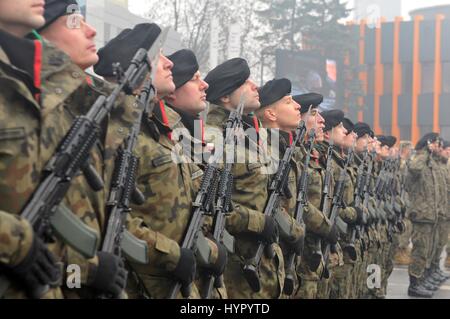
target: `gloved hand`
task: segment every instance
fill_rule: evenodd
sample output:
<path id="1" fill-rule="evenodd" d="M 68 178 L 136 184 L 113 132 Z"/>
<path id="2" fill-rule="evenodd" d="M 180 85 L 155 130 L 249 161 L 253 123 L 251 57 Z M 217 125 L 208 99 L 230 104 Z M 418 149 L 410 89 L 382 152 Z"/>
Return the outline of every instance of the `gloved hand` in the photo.
<path id="1" fill-rule="evenodd" d="M 27 255 L 19 265 L 9 268 L 12 275 L 25 286 L 27 290 L 31 292 L 33 298 L 38 298 L 42 297 L 40 293 L 45 293 L 42 288 L 53 283 L 57 282 L 62 274 L 60 273 L 60 269 L 54 256 L 47 248 L 44 242 L 39 237 L 34 236 L 33 242 Z"/>
<path id="2" fill-rule="evenodd" d="M 119 297 L 126 286 L 128 272 L 126 271 L 124 263 L 122 259 L 116 255 L 104 252 L 99 252 L 97 255 L 99 262 L 97 267 L 95 267 L 93 273 L 89 275 L 87 286 L 94 288 L 106 294 L 110 294 L 117 298 Z"/>
<path id="3" fill-rule="evenodd" d="M 333 226 L 330 231 L 326 238 L 327 241 L 332 245 L 336 245 L 338 241 L 339 237 L 339 232 L 336 226 L 337 225 L 333 225 Z"/>
<path id="4" fill-rule="evenodd" d="M 173 270 L 173 274 L 184 286 L 188 286 L 194 281 L 196 273 L 196 259 L 194 254 L 191 250 L 184 248 L 180 248 L 180 258 L 178 263 L 174 271 Z"/>
<path id="5" fill-rule="evenodd" d="M 359 207 L 354 207 L 355 211 L 356 211 L 357 217 L 355 223 L 355 225 L 358 225 L 363 226 L 366 222 L 367 224 L 367 220 L 365 216 L 364 210 Z"/>
<path id="6" fill-rule="evenodd" d="M 228 253 L 226 248 L 223 244 L 215 242 L 214 242 L 217 246 L 218 252 L 218 256 L 216 261 L 215 264 L 208 268 L 208 271 L 216 277 L 217 277 L 221 276 L 224 272 L 228 261 Z"/>
<path id="7" fill-rule="evenodd" d="M 289 245 L 293 252 L 298 256 L 302 256 L 304 248 L 304 236 L 302 236 L 299 238 L 294 242 L 290 244 Z"/>
<path id="8" fill-rule="evenodd" d="M 263 231 L 259 234 L 262 238 L 262 239 L 265 243 L 271 245 L 269 244 L 277 243 L 279 238 L 279 233 L 278 226 L 275 220 L 270 216 L 265 216 L 265 222 Z"/>

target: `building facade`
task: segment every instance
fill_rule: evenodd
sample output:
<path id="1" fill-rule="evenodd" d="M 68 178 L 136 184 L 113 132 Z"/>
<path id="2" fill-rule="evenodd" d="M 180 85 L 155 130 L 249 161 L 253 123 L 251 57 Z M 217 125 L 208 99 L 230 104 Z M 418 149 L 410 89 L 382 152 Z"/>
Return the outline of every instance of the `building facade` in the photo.
<path id="1" fill-rule="evenodd" d="M 450 39 L 448 35 L 450 31 L 450 19 L 442 15 L 436 15 L 431 19 L 426 19 L 420 15 L 416 15 L 412 21 L 403 21 L 399 17 L 393 22 L 384 22 L 377 28 L 370 27 L 363 20 L 359 26 L 352 27 L 359 41 L 357 45 L 360 50 L 356 61 L 351 61 L 360 65 L 360 73 L 356 75 L 362 80 L 365 95 L 356 110 L 349 110 L 356 120 L 365 121 L 372 124 L 377 134 L 391 134 L 402 140 L 412 140 L 415 144 L 422 135 L 433 131 L 441 133 L 444 138 L 450 139 Z"/>
<path id="2" fill-rule="evenodd" d="M 366 20 L 375 20 L 381 17 L 385 17 L 389 21 L 394 21 L 396 16 L 401 16 L 402 10 L 401 0 L 354 0 L 355 16 L 355 21 Z"/>

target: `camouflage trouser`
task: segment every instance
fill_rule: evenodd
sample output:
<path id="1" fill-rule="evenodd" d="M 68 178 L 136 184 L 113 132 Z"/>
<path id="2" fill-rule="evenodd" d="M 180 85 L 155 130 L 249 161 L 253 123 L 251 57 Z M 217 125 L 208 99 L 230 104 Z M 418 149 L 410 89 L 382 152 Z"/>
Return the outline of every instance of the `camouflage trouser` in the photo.
<path id="1" fill-rule="evenodd" d="M 388 280 L 392 273 L 394 269 L 394 263 L 395 253 L 398 247 L 399 240 L 397 235 L 393 234 L 393 241 L 392 243 L 388 243 L 386 247 L 385 256 L 382 279 L 382 284 L 381 288 L 383 296 L 387 294 L 387 292 Z"/>
<path id="2" fill-rule="evenodd" d="M 448 238 L 449 234 L 450 222 L 443 219 L 439 219 L 436 234 L 436 240 L 435 251 L 433 255 L 432 264 L 433 267 L 435 267 L 439 268 L 440 266 L 441 255 L 442 255 L 445 245 L 447 245 Z"/>
<path id="3" fill-rule="evenodd" d="M 27 295 L 24 290 L 19 288 L 14 285 L 11 285 L 4 295 L 0 297 L 0 299 L 30 299 Z M 55 288 L 51 289 L 40 298 L 42 299 L 64 299 L 63 293 L 62 292 L 60 288 Z"/>
<path id="4" fill-rule="evenodd" d="M 364 269 L 365 257 L 365 252 L 362 248 L 361 241 L 357 241 L 357 246 L 356 244 L 358 254 L 358 258 L 354 266 L 354 268 L 351 274 L 352 278 L 352 285 L 350 291 L 349 298 L 352 299 L 359 299 L 360 297 L 361 285 L 361 274 L 363 267 Z"/>
<path id="5" fill-rule="evenodd" d="M 365 297 L 367 293 L 367 279 L 368 277 L 367 268 L 371 261 L 371 257 L 370 252 L 369 250 L 363 252 L 363 258 L 357 273 L 358 279 L 357 277 L 356 294 L 356 299 L 360 299 L 365 298 Z"/>
<path id="6" fill-rule="evenodd" d="M 331 278 L 328 279 L 324 278 L 323 278 L 318 282 L 317 287 L 317 299 L 329 299 L 330 293 L 329 285 Z"/>
<path id="7" fill-rule="evenodd" d="M 447 258 L 450 258 L 450 232 L 449 234 L 447 244 L 446 250 L 447 254 Z"/>
<path id="8" fill-rule="evenodd" d="M 140 273 L 138 278 L 134 276 L 136 274 L 129 274 L 127 284 L 126 291 L 129 299 L 144 299 L 148 298 L 153 299 L 168 299 L 172 285 L 173 285 L 174 281 L 167 277 L 163 276 L 154 276 Z M 196 285 L 193 283 L 191 294 L 188 299 L 200 299 L 200 295 Z M 180 292 L 177 299 L 184 299 Z"/>
<path id="9" fill-rule="evenodd" d="M 316 280 L 302 280 L 302 282 L 296 294 L 295 299 L 310 299 L 310 300 L 314 299 L 318 299 L 318 281 Z"/>
<path id="10" fill-rule="evenodd" d="M 410 241 L 412 233 L 412 224 L 410 220 L 406 218 L 405 217 L 404 221 L 406 228 L 404 233 L 398 236 L 399 245 L 399 249 L 404 250 L 408 249 L 410 244 Z"/>
<path id="11" fill-rule="evenodd" d="M 379 237 L 380 247 L 376 246 L 372 252 L 373 253 L 373 257 L 370 264 L 378 265 L 381 269 L 381 273 L 382 279 L 385 272 L 386 260 L 386 252 L 388 248 L 389 243 L 387 233 L 387 225 L 380 225 L 377 230 L 377 233 Z M 369 298 L 377 298 L 383 296 L 383 292 L 381 288 L 374 288 L 369 290 Z"/>
<path id="12" fill-rule="evenodd" d="M 261 284 L 261 290 L 257 293 L 253 291 L 243 276 L 243 263 L 237 255 L 233 255 L 229 256 L 228 263 L 224 274 L 225 284 L 227 288 L 228 297 L 231 299 L 280 299 L 283 291 L 285 276 L 285 269 L 283 256 L 279 246 L 274 246 L 274 250 L 276 254 L 275 258 L 272 260 L 263 255 L 260 265 L 259 276 Z"/>
<path id="13" fill-rule="evenodd" d="M 343 256 L 342 250 L 338 244 L 336 253 L 330 253 L 328 264 L 328 268 L 330 277 L 328 278 L 323 278 L 319 281 L 318 286 L 318 299 L 330 299 L 332 283 L 335 279 L 335 274 L 336 270 L 344 265 Z"/>
<path id="14" fill-rule="evenodd" d="M 323 269 L 323 262 L 319 265 L 318 269 L 314 271 L 311 270 L 309 265 L 311 264 L 312 257 L 316 248 L 311 238 L 307 236 L 305 242 L 305 247 L 301 261 L 296 268 L 299 285 L 298 289 L 295 293 L 293 299 L 318 299 L 318 286 Z"/>
<path id="15" fill-rule="evenodd" d="M 413 223 L 412 241 L 413 245 L 411 256 L 411 263 L 409 267 L 409 275 L 418 278 L 422 278 L 426 269 L 428 269 L 431 265 L 431 261 L 433 254 L 433 248 L 435 236 L 435 232 L 436 228 L 434 224 L 420 223 Z"/>
<path id="16" fill-rule="evenodd" d="M 334 269 L 332 279 L 330 282 L 330 299 L 349 299 L 351 286 L 352 286 L 352 272 L 354 268 L 354 264 L 346 263 L 342 266 L 338 267 Z"/>

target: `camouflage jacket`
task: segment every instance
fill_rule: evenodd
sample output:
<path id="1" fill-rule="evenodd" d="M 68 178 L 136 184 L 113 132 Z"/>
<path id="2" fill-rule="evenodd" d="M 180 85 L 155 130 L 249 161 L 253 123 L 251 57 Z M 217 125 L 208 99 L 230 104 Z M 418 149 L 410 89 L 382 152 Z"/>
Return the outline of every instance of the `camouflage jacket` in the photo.
<path id="1" fill-rule="evenodd" d="M 408 210 L 410 218 L 413 222 L 434 223 L 437 221 L 439 215 L 443 215 L 448 206 L 447 197 L 446 182 L 440 166 L 437 159 L 427 151 L 420 151 L 411 162 L 406 181 L 409 192 L 411 204 Z"/>
<path id="2" fill-rule="evenodd" d="M 283 220 L 281 223 L 286 226 L 280 228 L 280 234 L 282 241 L 287 243 L 294 242 L 305 235 L 305 232 L 303 224 L 296 221 L 296 212 L 298 188 L 298 182 L 300 178 L 302 169 L 301 164 L 299 160 L 300 156 L 295 153 L 291 161 L 291 168 L 289 175 L 287 189 L 282 191 L 283 196 L 281 197 L 279 211 Z M 260 133 L 264 139 L 267 139 L 268 147 L 267 147 L 270 151 L 273 165 L 278 168 L 279 162 L 284 156 L 290 142 L 289 134 L 280 131 L 276 129 L 272 129 L 268 130 L 261 130 Z M 296 153 L 300 151 L 300 147 L 296 147 Z M 278 145 L 278 149 L 273 148 Z M 282 246 L 284 252 L 286 248 Z"/>
<path id="3" fill-rule="evenodd" d="M 352 179 L 351 175 L 348 170 L 345 175 L 344 184 L 343 200 L 344 204 L 344 208 L 340 210 L 339 215 L 345 223 L 350 224 L 354 223 L 356 220 L 356 212 L 354 208 L 350 206 L 354 201 L 354 192 Z M 334 195 L 335 189 L 340 178 L 341 172 L 344 168 L 346 159 L 342 157 L 339 151 L 336 148 L 333 152 L 332 165 L 332 177 L 330 181 L 331 185 L 330 189 L 331 191 L 330 193 Z M 328 147 L 328 143 L 324 141 L 324 146 Z M 330 207 L 330 213 L 332 208 Z"/>
<path id="4" fill-rule="evenodd" d="M 12 75 L 18 70 L 10 65 L 6 54 L 0 52 L 0 81 L 3 88 L 0 97 L 0 105 L 2 116 L 0 134 L 0 209 L 13 214 L 19 214 L 39 182 L 42 170 L 62 138 L 66 134 L 72 123 L 74 116 L 85 113 L 87 104 L 79 102 L 81 98 L 84 102 L 88 88 L 83 71 L 73 64 L 67 56 L 44 41 L 41 60 L 40 80 L 42 84 L 40 90 L 40 104 L 34 98 L 26 86 Z M 104 192 L 94 193 L 90 189 L 82 176 L 78 176 L 72 183 L 64 202 L 66 206 L 86 224 L 100 234 L 102 212 L 104 208 Z M 66 246 L 58 240 L 48 248 L 66 264 L 67 262 Z M 101 160 L 95 152 L 92 156 L 92 162 L 97 170 L 101 171 Z"/>
<path id="5" fill-rule="evenodd" d="M 18 216 L 3 212 L 0 211 L 0 264 L 11 266 L 16 266 L 26 257 L 31 247 L 33 239 L 33 232 L 32 228 L 28 222 Z"/>
<path id="6" fill-rule="evenodd" d="M 132 216 L 140 218 L 133 221 L 130 226 L 134 235 L 141 239 L 146 240 L 149 245 L 151 262 L 149 266 L 132 265 L 139 275 L 150 276 L 157 276 L 163 278 L 170 279 L 170 272 L 174 270 L 177 265 L 180 254 L 180 246 L 183 240 L 192 212 L 192 206 L 196 193 L 195 183 L 202 177 L 203 173 L 199 168 L 190 164 L 181 149 L 176 149 L 171 137 L 173 130 L 181 125 L 179 115 L 163 104 L 164 117 L 155 116 L 144 120 L 143 130 L 139 140 L 136 152 L 140 158 L 140 167 L 138 177 L 138 187 L 143 193 L 146 199 L 145 203 L 139 206 L 133 205 Z M 147 226 L 148 229 L 138 230 L 138 226 Z M 167 118 L 167 123 L 162 119 Z"/>
<path id="7" fill-rule="evenodd" d="M 230 298 L 278 298 L 282 295 L 285 274 L 284 269 L 284 261 L 281 249 L 277 244 L 272 245 L 277 256 L 272 260 L 263 256 L 260 266 L 260 279 L 262 286 L 261 291 L 256 294 L 252 291 L 243 277 L 242 265 L 253 258 L 259 243 L 259 236 L 254 236 L 264 231 L 265 219 L 264 212 L 268 198 L 268 185 L 271 175 L 275 173 L 267 148 L 268 144 L 263 135 L 258 134 L 254 127 L 244 121 L 244 132 L 239 133 L 236 151 L 237 158 L 232 172 L 234 179 L 232 198 L 234 210 L 227 219 L 226 228 L 236 239 L 234 255 L 230 256 L 225 275 L 226 283 Z M 215 146 L 215 152 L 225 155 L 223 144 L 223 135 L 224 125 L 229 117 L 230 112 L 219 106 L 213 104 L 208 115 L 206 130 L 206 141 Z"/>

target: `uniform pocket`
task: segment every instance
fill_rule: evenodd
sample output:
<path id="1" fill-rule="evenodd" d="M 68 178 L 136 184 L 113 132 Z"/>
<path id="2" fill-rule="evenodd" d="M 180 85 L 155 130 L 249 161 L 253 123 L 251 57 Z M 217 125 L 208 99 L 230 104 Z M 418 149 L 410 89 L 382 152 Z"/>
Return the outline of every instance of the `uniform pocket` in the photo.
<path id="1" fill-rule="evenodd" d="M 10 128 L 0 129 L 0 142 L 7 141 L 19 140 L 24 139 L 26 135 L 24 127 L 19 127 L 17 128 Z"/>

